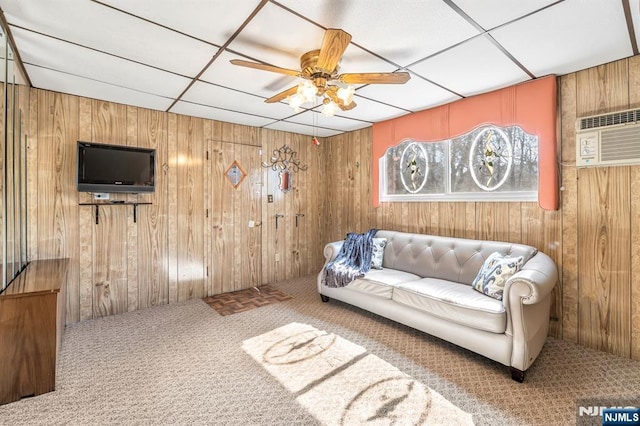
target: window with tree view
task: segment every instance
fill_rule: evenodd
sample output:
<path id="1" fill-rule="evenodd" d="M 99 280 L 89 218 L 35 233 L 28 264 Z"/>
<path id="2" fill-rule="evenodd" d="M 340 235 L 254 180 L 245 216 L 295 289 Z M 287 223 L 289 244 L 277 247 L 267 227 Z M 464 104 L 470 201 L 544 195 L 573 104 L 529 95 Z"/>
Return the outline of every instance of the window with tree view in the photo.
<path id="1" fill-rule="evenodd" d="M 518 126 L 501 127 L 492 125 L 486 125 L 477 128 L 468 133 L 448 140 L 433 142 L 423 142 L 411 140 L 405 140 L 387 150 L 380 164 L 381 201 L 421 201 L 430 200 L 453 201 L 537 201 L 538 179 L 538 136 L 527 133 Z"/>

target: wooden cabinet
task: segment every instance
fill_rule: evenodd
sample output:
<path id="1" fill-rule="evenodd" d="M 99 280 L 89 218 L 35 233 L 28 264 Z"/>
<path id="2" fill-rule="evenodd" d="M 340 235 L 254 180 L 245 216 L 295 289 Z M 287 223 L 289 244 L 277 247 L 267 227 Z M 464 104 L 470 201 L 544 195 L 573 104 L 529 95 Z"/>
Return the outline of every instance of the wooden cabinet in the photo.
<path id="1" fill-rule="evenodd" d="M 66 277 L 69 260 L 65 259 L 34 260 L 26 268 L 6 289 L 0 296 L 0 405 L 15 401 L 23 397 L 39 395 L 55 390 L 55 377 L 57 360 L 65 325 L 65 308 L 66 304 L 65 289 Z"/>

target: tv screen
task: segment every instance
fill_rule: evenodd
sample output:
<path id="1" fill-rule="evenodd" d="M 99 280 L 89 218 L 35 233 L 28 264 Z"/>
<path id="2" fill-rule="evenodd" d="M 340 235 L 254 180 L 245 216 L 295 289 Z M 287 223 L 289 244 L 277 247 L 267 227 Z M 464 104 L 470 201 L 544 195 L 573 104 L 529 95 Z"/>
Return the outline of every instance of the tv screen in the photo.
<path id="1" fill-rule="evenodd" d="M 78 141 L 77 164 L 77 190 L 83 192 L 125 192 L 130 193 L 153 192 L 155 188 L 155 149 L 93 143 Z"/>

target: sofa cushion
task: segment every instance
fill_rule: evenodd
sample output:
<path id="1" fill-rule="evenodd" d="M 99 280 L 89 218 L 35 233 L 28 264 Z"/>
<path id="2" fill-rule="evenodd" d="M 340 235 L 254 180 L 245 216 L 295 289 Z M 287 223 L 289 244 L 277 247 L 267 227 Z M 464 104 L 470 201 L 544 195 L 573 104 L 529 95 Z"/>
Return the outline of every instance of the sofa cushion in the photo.
<path id="1" fill-rule="evenodd" d="M 413 281 L 421 278 L 419 276 L 405 272 L 391 269 L 383 269 L 381 270 L 371 269 L 363 278 L 357 279 L 350 283 L 346 288 L 389 299 L 391 299 L 394 286 L 404 282 Z"/>
<path id="2" fill-rule="evenodd" d="M 476 329 L 497 333 L 504 333 L 506 329 L 506 312 L 502 302 L 477 292 L 469 285 L 433 278 L 424 278 L 419 280 L 398 284 L 393 290 L 392 299 L 397 302 L 414 308 L 444 319 Z"/>
<path id="3" fill-rule="evenodd" d="M 514 257 L 507 257 L 495 252 L 486 259 L 477 276 L 471 285 L 475 290 L 498 300 L 502 300 L 505 285 L 508 279 L 519 270 L 524 260 L 522 256 Z"/>
<path id="4" fill-rule="evenodd" d="M 387 238 L 373 238 L 372 246 L 373 245 L 371 261 L 371 268 L 378 269 L 382 269 L 383 258 L 384 254 L 384 247 L 386 246 Z"/>
<path id="5" fill-rule="evenodd" d="M 406 271 L 424 277 L 431 277 L 471 285 L 482 265 L 488 256 L 496 251 L 507 256 L 523 256 L 525 263 L 537 253 L 537 249 L 526 245 L 510 243 L 416 234 L 393 231 L 380 230 L 376 233 L 375 238 L 387 238 L 383 262 L 383 267 Z"/>

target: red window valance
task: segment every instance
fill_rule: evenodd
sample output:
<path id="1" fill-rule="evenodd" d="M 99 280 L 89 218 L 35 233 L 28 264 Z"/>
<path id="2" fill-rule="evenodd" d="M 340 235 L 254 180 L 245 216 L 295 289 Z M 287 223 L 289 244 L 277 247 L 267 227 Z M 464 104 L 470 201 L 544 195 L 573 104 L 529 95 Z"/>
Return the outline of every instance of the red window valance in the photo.
<path id="1" fill-rule="evenodd" d="M 557 210 L 559 206 L 557 160 L 556 153 L 556 124 L 557 92 L 555 75 L 539 79 L 457 101 L 452 103 L 374 124 L 373 129 L 372 188 L 373 206 L 379 205 L 379 160 L 385 153 L 386 149 L 405 139 L 412 139 L 420 141 L 439 141 L 462 135 L 483 124 L 494 124 L 502 126 L 517 125 L 526 131 L 539 137 L 539 152 L 538 203 L 542 209 Z"/>

